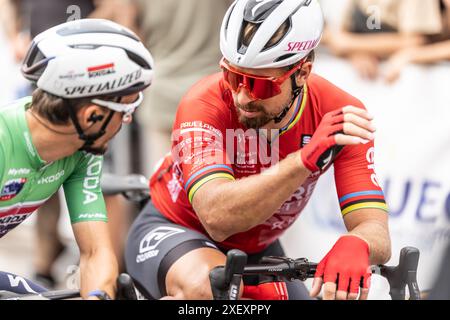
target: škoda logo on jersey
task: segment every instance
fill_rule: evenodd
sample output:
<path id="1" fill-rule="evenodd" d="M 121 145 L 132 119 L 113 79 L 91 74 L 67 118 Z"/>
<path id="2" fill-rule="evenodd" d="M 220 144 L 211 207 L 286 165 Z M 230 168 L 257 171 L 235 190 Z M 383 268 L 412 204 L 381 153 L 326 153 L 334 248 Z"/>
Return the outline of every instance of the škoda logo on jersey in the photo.
<path id="1" fill-rule="evenodd" d="M 7 201 L 12 199 L 21 191 L 27 180 L 26 178 L 20 178 L 18 179 L 10 180 L 6 182 L 6 183 L 2 189 L 0 195 L 0 201 Z"/>
<path id="2" fill-rule="evenodd" d="M 88 68 L 89 79 L 90 78 L 94 78 L 108 75 L 113 74 L 116 72 L 115 69 L 115 64 L 113 63 L 109 63 L 111 64 L 106 64 L 98 66 L 96 66 Z"/>

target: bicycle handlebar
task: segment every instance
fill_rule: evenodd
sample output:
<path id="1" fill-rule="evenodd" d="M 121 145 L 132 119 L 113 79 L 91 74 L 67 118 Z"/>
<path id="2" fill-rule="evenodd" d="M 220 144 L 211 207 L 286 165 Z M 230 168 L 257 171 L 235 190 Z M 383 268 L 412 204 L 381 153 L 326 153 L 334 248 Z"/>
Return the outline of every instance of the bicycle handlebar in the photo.
<path id="1" fill-rule="evenodd" d="M 289 258 L 268 256 L 270 257 L 263 257 L 261 264 L 244 266 L 244 275 L 262 275 L 273 276 L 277 278 L 281 278 L 288 281 L 299 280 L 304 281 L 309 278 L 313 278 L 316 271 L 317 263 L 308 262 L 308 260 L 304 258 L 294 260 Z"/>
<path id="2" fill-rule="evenodd" d="M 247 255 L 239 250 L 236 249 L 228 251 L 227 255 L 227 262 L 225 266 L 220 266 L 212 269 L 209 275 L 213 294 L 216 300 L 237 300 L 239 292 L 240 284 L 245 265 L 247 261 Z"/>
<path id="3" fill-rule="evenodd" d="M 228 252 L 226 265 L 217 267 L 212 270 L 210 274 L 211 286 L 214 298 L 218 300 L 236 300 L 238 297 L 240 282 L 244 275 L 261 275 L 270 276 L 280 281 L 280 279 L 290 281 L 297 279 L 303 281 L 309 278 L 313 278 L 317 267 L 317 263 L 310 262 L 304 258 L 294 260 L 289 258 L 281 257 L 263 257 L 260 264 L 254 265 L 245 265 L 248 256 L 243 252 L 239 250 L 233 249 Z M 405 287 L 408 286 L 411 301 L 420 299 L 420 292 L 417 282 L 417 271 L 419 255 L 419 249 L 412 247 L 406 247 L 401 250 L 399 262 L 398 266 L 388 266 L 382 265 L 372 266 L 372 273 L 381 275 L 388 280 L 390 287 L 390 294 L 393 300 L 405 300 Z"/>
<path id="4" fill-rule="evenodd" d="M 130 275 L 129 275 L 125 273 L 121 273 L 117 279 L 117 293 L 116 300 L 138 300 L 138 298 L 133 281 Z"/>
<path id="5" fill-rule="evenodd" d="M 420 254 L 418 249 L 413 247 L 406 247 L 401 250 L 398 265 L 394 267 L 381 265 L 373 267 L 372 272 L 376 274 L 379 274 L 388 280 L 390 287 L 390 294 L 393 300 L 401 300 L 405 299 L 405 289 L 407 285 L 408 287 L 411 300 L 420 300 L 420 291 L 417 282 L 417 274 L 418 262 Z"/>

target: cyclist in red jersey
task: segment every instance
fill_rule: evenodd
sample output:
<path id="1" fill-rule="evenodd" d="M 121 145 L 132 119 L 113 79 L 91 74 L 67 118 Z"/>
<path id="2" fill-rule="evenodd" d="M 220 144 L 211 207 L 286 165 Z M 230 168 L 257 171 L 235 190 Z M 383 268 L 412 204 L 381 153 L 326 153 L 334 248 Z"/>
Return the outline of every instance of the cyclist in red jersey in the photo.
<path id="1" fill-rule="evenodd" d="M 131 230 L 126 255 L 128 270 L 146 295 L 153 298 L 170 297 L 178 299 L 192 299 L 211 298 L 208 275 L 212 268 L 225 262 L 224 252 L 235 247 L 245 251 L 254 263 L 263 255 L 284 255 L 278 239 L 300 214 L 307 203 L 321 174 L 333 165 L 339 201 L 347 230 L 320 263 L 310 295 L 316 297 L 324 284 L 324 299 L 367 299 L 370 277 L 369 264 L 385 263 L 390 257 L 387 207 L 374 171 L 374 127 L 371 116 L 360 101 L 319 76 L 311 73 L 316 48 L 322 35 L 323 19 L 317 0 L 237 0 L 227 12 L 221 29 L 222 73 L 210 76 L 196 84 L 181 101 L 173 128 L 173 147 L 150 180 L 152 201 L 141 214 Z M 259 298 L 277 297 L 269 292 L 288 288 L 281 296 L 292 298 L 308 298 L 305 287 L 289 283 L 250 289 L 255 279 L 244 279 L 244 297 Z"/>

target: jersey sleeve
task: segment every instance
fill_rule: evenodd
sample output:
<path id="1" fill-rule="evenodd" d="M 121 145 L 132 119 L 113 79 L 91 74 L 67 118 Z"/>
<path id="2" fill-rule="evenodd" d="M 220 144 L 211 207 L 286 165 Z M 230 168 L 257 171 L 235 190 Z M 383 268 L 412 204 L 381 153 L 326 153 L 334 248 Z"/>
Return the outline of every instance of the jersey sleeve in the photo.
<path id="1" fill-rule="evenodd" d="M 389 212 L 385 201 L 384 194 L 378 182 L 374 168 L 374 143 L 371 142 L 365 145 L 348 146 L 344 147 L 334 164 L 336 186 L 339 199 L 340 208 L 343 216 L 355 210 L 365 208 L 377 208 Z"/>
<path id="2" fill-rule="evenodd" d="M 221 101 L 208 101 L 201 99 L 184 99 L 179 108 L 176 121 L 173 129 L 172 142 L 172 157 L 176 166 L 179 166 L 178 170 L 185 190 L 190 203 L 191 203 L 195 194 L 203 185 L 212 180 L 221 178 L 224 179 L 234 180 L 234 173 L 226 151 L 226 126 L 224 119 L 215 103 L 224 103 Z"/>
<path id="3" fill-rule="evenodd" d="M 366 144 L 362 144 L 344 147 L 334 162 L 335 176 L 335 180 L 341 212 L 343 216 L 355 210 L 365 208 L 376 208 L 388 212 L 388 208 L 386 204 L 383 191 L 379 184 L 374 168 L 374 159 L 375 151 L 374 142 L 372 141 Z M 347 95 L 347 103 L 342 105 L 352 105 L 364 109 L 366 109 L 362 102 L 355 98 Z"/>
<path id="4" fill-rule="evenodd" d="M 80 222 L 91 221 L 107 221 L 106 209 L 101 189 L 100 182 L 103 161 L 102 157 L 90 155 L 84 153 L 80 153 L 80 158 L 79 163 L 74 171 L 65 182 L 63 186 L 72 224 Z"/>

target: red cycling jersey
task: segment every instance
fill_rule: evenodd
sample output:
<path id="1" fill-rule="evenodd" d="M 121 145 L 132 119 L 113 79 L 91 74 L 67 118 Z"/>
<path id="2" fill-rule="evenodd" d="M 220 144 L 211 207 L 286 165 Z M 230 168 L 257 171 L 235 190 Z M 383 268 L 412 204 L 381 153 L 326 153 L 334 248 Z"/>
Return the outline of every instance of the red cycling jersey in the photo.
<path id="1" fill-rule="evenodd" d="M 210 180 L 220 178 L 235 180 L 260 173 L 304 146 L 309 142 L 324 115 L 329 112 L 349 105 L 364 108 L 363 104 L 358 100 L 317 75 L 311 75 L 306 84 L 296 106 L 295 113 L 287 126 L 277 131 L 270 144 L 253 130 L 247 130 L 238 120 L 231 93 L 224 85 L 221 74 L 215 74 L 202 80 L 195 85 L 182 100 L 178 109 L 172 135 L 172 151 L 164 160 L 150 180 L 150 186 L 154 205 L 169 220 L 207 235 L 191 204 L 197 190 Z M 376 179 L 374 168 L 374 143 L 370 143 L 344 147 L 334 161 L 334 170 L 337 192 L 341 209 L 343 215 L 360 208 L 377 208 L 387 211 L 383 193 Z M 308 202 L 321 173 L 316 172 L 311 174 L 299 188 L 268 220 L 245 232 L 233 235 L 218 245 L 224 249 L 237 248 L 249 253 L 259 252 L 278 239 L 287 228 L 294 222 Z"/>

